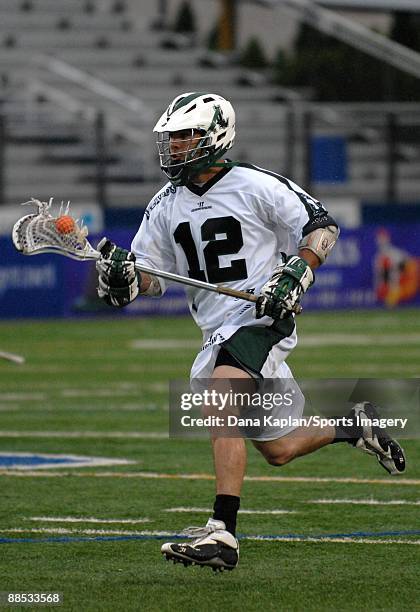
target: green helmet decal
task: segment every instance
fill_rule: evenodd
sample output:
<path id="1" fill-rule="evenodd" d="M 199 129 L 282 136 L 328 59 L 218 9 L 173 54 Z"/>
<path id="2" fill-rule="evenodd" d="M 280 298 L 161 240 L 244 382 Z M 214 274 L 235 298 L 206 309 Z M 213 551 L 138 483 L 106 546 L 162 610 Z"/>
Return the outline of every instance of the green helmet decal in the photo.
<path id="1" fill-rule="evenodd" d="M 176 99 L 173 104 L 173 108 L 169 107 L 168 112 L 170 108 L 170 114 L 171 114 L 184 106 L 185 106 L 198 97 L 206 95 L 205 93 L 200 93 L 196 92 L 198 93 L 192 93 Z"/>

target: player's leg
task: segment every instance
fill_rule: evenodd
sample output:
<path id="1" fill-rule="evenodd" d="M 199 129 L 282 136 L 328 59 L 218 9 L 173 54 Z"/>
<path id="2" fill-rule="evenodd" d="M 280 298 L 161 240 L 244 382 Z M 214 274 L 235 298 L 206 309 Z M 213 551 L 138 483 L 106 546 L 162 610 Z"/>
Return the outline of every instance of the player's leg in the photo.
<path id="1" fill-rule="evenodd" d="M 213 457 L 216 480 L 216 495 L 223 495 L 240 496 L 246 465 L 246 449 L 244 440 L 241 436 L 233 438 L 214 435 L 212 439 Z M 231 383 L 231 379 L 250 380 L 253 389 L 254 387 L 251 378 L 247 373 L 240 369 L 227 365 L 222 365 L 215 368 L 212 378 L 212 388 L 218 392 L 227 394 L 232 387 Z M 223 519 L 222 515 L 213 518 L 219 518 Z"/>
<path id="2" fill-rule="evenodd" d="M 253 440 L 253 444 L 271 465 L 281 466 L 289 462 L 298 457 L 306 455 L 333 442 L 335 437 L 335 427 L 325 427 L 321 428 L 312 426 L 310 427 L 299 427 L 282 437 L 268 441 L 263 441 Z"/>
<path id="3" fill-rule="evenodd" d="M 235 536 L 236 524 L 236 517 L 239 507 L 241 490 L 246 466 L 246 448 L 244 439 L 240 437 L 231 437 L 212 435 L 213 458 L 216 481 L 216 495 L 213 518 L 224 522 L 228 531 Z M 226 363 L 215 368 L 212 377 L 212 388 L 226 395 L 232 388 L 232 380 L 239 380 L 245 383 L 249 381 L 249 387 L 252 392 L 255 388 L 255 384 L 249 374 L 243 370 Z"/>
<path id="4" fill-rule="evenodd" d="M 346 425 L 340 425 L 336 427 L 301 427 L 282 437 L 269 441 L 261 441 L 253 440 L 253 444 L 263 455 L 269 464 L 281 466 L 300 456 L 308 454 L 322 447 L 332 443 L 345 442 L 376 457 L 385 470 L 394 475 L 401 473 L 405 470 L 405 458 L 403 449 L 386 431 L 373 424 L 380 418 L 376 407 L 369 402 L 362 402 L 355 405 L 346 417 Z M 335 417 L 338 423 L 344 420 L 340 417 Z"/>
<path id="5" fill-rule="evenodd" d="M 214 570 L 234 569 L 238 563 L 239 555 L 239 546 L 236 537 L 236 523 L 240 502 L 240 496 L 246 465 L 246 447 L 243 437 L 227 437 L 213 433 L 212 438 L 213 457 L 216 480 L 216 493 L 213 516 L 202 529 L 185 530 L 185 534 L 197 537 L 193 541 L 182 543 L 168 543 L 163 545 L 161 549 L 166 558 L 187 565 L 194 564 L 211 566 Z M 245 383 L 249 381 L 251 391 L 255 390 L 255 384 L 251 376 L 240 367 L 236 367 L 236 362 L 222 350 L 211 378 L 210 389 L 226 395 L 232 388 L 232 381 L 239 379 Z M 213 408 L 218 410 L 217 406 L 208 408 L 210 413 Z"/>

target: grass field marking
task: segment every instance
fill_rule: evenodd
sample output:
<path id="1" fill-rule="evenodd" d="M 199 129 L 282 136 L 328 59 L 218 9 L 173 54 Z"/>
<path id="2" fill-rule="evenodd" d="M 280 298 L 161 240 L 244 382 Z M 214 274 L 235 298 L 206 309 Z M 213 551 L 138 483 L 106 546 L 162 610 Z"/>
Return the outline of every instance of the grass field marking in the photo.
<path id="1" fill-rule="evenodd" d="M 405 530 L 403 531 L 381 531 L 377 532 L 363 531 L 344 533 L 320 534 L 316 535 L 312 534 L 266 534 L 268 535 L 240 534 L 237 535 L 238 539 L 243 540 L 261 540 L 269 542 L 286 540 L 290 541 L 325 540 L 330 540 L 335 538 L 339 538 L 343 540 L 374 538 L 402 537 L 420 535 L 420 530 Z M 123 535 L 160 536 L 193 539 L 182 531 L 173 532 L 169 531 L 151 530 L 130 531 L 126 530 L 106 529 L 87 529 L 60 527 L 51 527 L 17 528 L 13 527 L 0 529 L 0 533 L 34 533 L 67 534 L 102 535 Z"/>
<path id="2" fill-rule="evenodd" d="M 392 366 L 386 363 L 381 364 L 369 363 L 363 363 L 363 375 L 365 378 L 368 374 L 373 378 L 384 378 L 382 377 L 396 378 L 398 374 L 406 378 L 418 378 L 418 363 L 394 363 Z M 339 378 L 343 378 L 342 373 L 336 374 L 330 374 L 337 371 L 337 364 L 327 363 L 317 363 L 312 366 L 312 371 L 311 375 L 317 377 L 330 379 L 335 377 Z M 345 367 L 347 377 L 360 378 L 361 370 L 360 363 L 347 363 Z M 294 370 L 299 370 L 298 362 L 295 361 Z M 403 359 L 404 354 L 398 358 Z"/>
<path id="3" fill-rule="evenodd" d="M 107 466 L 118 465 L 130 465 L 138 463 L 132 460 L 80 455 L 30 452 L 12 451 L 0 451 L 0 459 L 4 458 L 10 463 L 10 467 L 3 468 L 1 471 L 13 470 L 18 472 L 23 471 L 34 471 L 33 468 L 44 471 L 53 468 L 70 468 Z M 45 460 L 45 464 L 35 466 L 33 462 L 39 459 Z M 64 462 L 60 465 L 53 461 L 58 459 Z M 26 460 L 26 463 L 18 461 L 20 459 Z"/>
<path id="4" fill-rule="evenodd" d="M 14 376 L 21 375 L 26 378 L 28 374 L 34 374 L 38 375 L 45 374 L 61 374 L 65 376 L 71 375 L 76 376 L 80 374 L 86 375 L 86 363 L 79 363 L 65 363 L 62 365 L 56 363 L 53 365 L 42 363 L 33 366 L 25 365 L 25 367 L 13 372 Z M 141 374 L 155 374 L 162 377 L 162 364 L 146 363 L 136 364 L 138 363 L 126 364 L 127 356 L 125 354 L 125 362 L 121 366 L 126 374 L 131 374 L 138 375 L 141 367 Z M 165 374 L 165 378 L 169 376 L 174 377 L 185 377 L 188 370 L 183 363 L 175 363 L 170 367 L 166 365 L 164 371 L 170 371 L 171 375 Z M 101 373 L 106 374 L 111 373 L 115 373 L 115 364 L 106 363 L 102 365 L 99 363 L 95 363 L 95 374 Z M 104 356 L 104 360 L 109 361 L 109 356 Z"/>
<path id="5" fill-rule="evenodd" d="M 179 349 L 198 350 L 200 347 L 200 342 L 196 340 L 182 339 L 161 339 L 158 338 L 154 339 L 138 339 L 132 340 L 129 344 L 130 348 L 138 350 L 158 350 Z"/>
<path id="6" fill-rule="evenodd" d="M 148 518 L 128 519 L 104 519 L 92 517 L 53 517 L 41 516 L 39 517 L 25 517 L 25 520 L 28 520 L 36 522 L 52 522 L 63 523 L 61 522 L 70 523 L 88 523 L 111 524 L 134 524 L 147 523 L 152 521 Z"/>
<path id="7" fill-rule="evenodd" d="M 273 515 L 292 514 L 296 514 L 298 511 L 277 509 L 271 510 L 250 510 L 242 509 L 244 510 L 239 510 L 239 514 L 260 515 Z M 183 507 L 177 507 L 173 508 L 163 509 L 164 512 L 175 513 L 211 513 L 214 511 L 209 508 Z"/>
<path id="8" fill-rule="evenodd" d="M 41 527 L 37 528 L 18 528 L 0 529 L 0 533 L 45 533 L 58 535 L 61 534 L 72 534 L 95 535 L 118 535 L 131 536 L 136 535 L 159 536 L 172 537 L 178 534 L 173 534 L 172 532 L 158 531 L 133 531 L 113 529 L 109 530 L 103 529 L 90 529 L 76 528 L 72 529 L 64 527 Z"/>
<path id="9" fill-rule="evenodd" d="M 146 391 L 149 392 L 160 393 L 169 392 L 169 383 L 164 383 L 155 382 L 153 383 L 146 383 L 133 387 L 125 387 L 101 386 L 101 388 L 63 388 L 59 390 L 59 394 L 63 397 L 70 398 L 95 397 L 102 398 L 112 397 L 131 396 L 137 397 Z"/>
<path id="10" fill-rule="evenodd" d="M 49 404 L 44 402 L 39 405 L 15 405 L 7 404 L 2 406 L 0 402 L 0 412 L 7 412 L 18 411 L 22 414 L 32 414 L 36 411 L 38 414 L 45 413 L 58 412 L 62 414 L 66 412 L 76 413 L 89 413 L 98 412 L 107 413 L 111 412 L 118 413 L 123 411 L 126 412 L 168 412 L 168 408 L 166 404 L 162 402 L 123 402 L 119 401 L 118 405 L 105 403 L 90 405 L 92 404 L 64 405 L 58 406 L 54 403 Z"/>
<path id="11" fill-rule="evenodd" d="M 312 538 L 290 538 L 284 537 L 267 539 L 266 537 L 262 536 L 246 537 L 247 540 L 259 541 L 288 542 L 320 543 L 330 543 L 365 544 L 383 544 L 387 545 L 394 544 L 403 544 L 420 545 L 420 540 L 416 540 L 374 539 L 352 538 L 326 538 L 322 537 Z"/>
<path id="12" fill-rule="evenodd" d="M 420 501 L 402 500 L 388 500 L 362 499 L 318 499 L 316 500 L 310 500 L 304 503 L 311 504 L 338 504 L 361 505 L 376 505 L 380 506 L 395 505 L 403 505 L 420 506 Z"/>
<path id="13" fill-rule="evenodd" d="M 93 541 L 97 542 L 139 540 L 160 540 L 164 538 L 179 539 L 185 539 L 185 535 L 181 532 L 159 531 L 147 531 L 102 530 L 86 529 L 46 528 L 27 529 L 15 528 L 0 529 L 0 533 L 14 533 L 49 534 L 53 537 L 35 539 L 29 538 L 0 538 L 0 544 L 13 543 L 44 543 L 49 542 L 68 543 L 84 541 L 86 542 Z M 310 535 L 299 534 L 255 535 L 239 534 L 238 539 L 242 541 L 255 541 L 267 543 L 292 542 L 327 544 L 335 543 L 356 544 L 381 544 L 420 545 L 420 539 L 396 539 L 392 536 L 420 535 L 420 531 L 407 531 L 403 532 L 358 532 L 346 534 L 332 534 Z"/>
<path id="14" fill-rule="evenodd" d="M 7 392 L 1 394 L 0 399 L 0 403 L 12 401 L 14 402 L 17 401 L 42 401 L 48 398 L 47 394 L 43 393 L 15 393 Z"/>
<path id="15" fill-rule="evenodd" d="M 378 334 L 356 334 L 358 333 L 348 334 L 332 333 L 318 334 L 304 333 L 299 339 L 299 345 L 305 347 L 328 346 L 366 346 L 375 345 L 388 346 L 412 344 L 420 344 L 420 333 L 409 334 L 393 333 L 392 332 L 385 335 L 382 332 Z"/>
<path id="16" fill-rule="evenodd" d="M 60 390 L 60 395 L 65 398 L 84 398 L 82 397 L 95 398 L 122 397 L 129 396 L 138 396 L 140 391 L 112 389 L 107 387 L 104 387 L 100 389 L 80 389 L 76 388 L 72 389 L 64 389 Z"/>
<path id="17" fill-rule="evenodd" d="M 7 431 L 0 431 L 0 437 L 9 438 L 64 438 L 62 439 L 81 438 L 112 439 L 112 438 L 123 439 L 168 439 L 169 437 L 168 433 L 162 432 L 136 432 L 130 431 L 126 432 L 122 431 L 106 431 L 102 432 L 98 431 L 38 431 L 34 430 L 28 431 L 9 430 Z"/>
<path id="18" fill-rule="evenodd" d="M 354 333 L 350 334 L 340 333 L 324 333 L 326 334 L 303 333 L 299 338 L 299 345 L 305 347 L 332 346 L 369 346 L 374 345 L 391 346 L 411 344 L 420 344 L 420 333 L 415 333 L 411 334 L 391 333 L 383 336 L 382 331 L 377 334 L 362 334 Z M 159 351 L 171 349 L 197 350 L 201 347 L 197 340 L 185 339 L 138 339 L 132 340 L 129 344 L 129 348 L 137 350 L 148 350 Z"/>
<path id="19" fill-rule="evenodd" d="M 181 539 L 181 537 L 169 533 L 167 534 L 163 533 L 162 535 L 158 535 L 152 536 L 148 535 L 104 536 L 56 536 L 44 538 L 0 538 L 0 544 L 23 544 L 28 543 L 33 544 L 56 543 L 97 542 L 112 542 L 135 541 L 160 540 L 168 538 L 175 539 Z M 408 545 L 420 545 L 420 540 L 400 540 L 364 539 L 332 538 L 328 539 L 322 538 L 318 539 L 314 538 L 309 539 L 285 538 L 281 538 L 281 542 L 300 542 L 312 544 L 328 544 L 333 543 L 356 544 L 378 544 L 389 545 L 393 544 Z M 257 538 L 261 541 L 267 542 L 267 540 L 263 540 L 259 537 Z M 248 537 L 239 539 L 256 539 Z M 278 540 L 271 540 L 275 542 Z"/>
<path id="20" fill-rule="evenodd" d="M 199 474 L 170 474 L 151 472 L 107 472 L 89 472 L 85 471 L 81 472 L 51 472 L 53 471 L 39 472 L 36 470 L 28 470 L 22 471 L 1 469 L 0 476 L 37 477 L 60 477 L 69 476 L 103 478 L 130 478 L 176 480 L 207 480 L 211 481 L 215 479 L 214 475 L 205 473 Z M 342 477 L 337 478 L 327 477 L 258 476 L 245 476 L 245 481 L 260 482 L 284 482 L 335 483 L 392 485 L 393 486 L 400 485 L 415 486 L 420 485 L 420 479 L 411 479 L 395 477 L 394 479 L 387 478 L 381 479 L 363 479 Z"/>

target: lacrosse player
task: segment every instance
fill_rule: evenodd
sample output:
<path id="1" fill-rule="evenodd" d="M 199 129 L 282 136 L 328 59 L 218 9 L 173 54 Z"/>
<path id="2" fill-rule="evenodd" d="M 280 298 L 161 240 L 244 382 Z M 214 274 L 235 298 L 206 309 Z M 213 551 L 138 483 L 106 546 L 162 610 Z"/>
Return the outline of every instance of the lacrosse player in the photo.
<path id="1" fill-rule="evenodd" d="M 230 161 L 225 156 L 235 139 L 235 114 L 231 104 L 221 96 L 209 93 L 185 93 L 174 99 L 155 126 L 161 169 L 170 181 L 150 201 L 129 253 L 104 239 L 97 245 L 103 256 L 97 263 L 99 275 L 98 294 L 109 304 L 119 307 L 126 305 L 140 295 L 159 297 L 167 290 L 165 280 L 134 270 L 135 259 L 145 265 L 253 293 L 261 296 L 256 305 L 188 286 L 186 290 L 191 315 L 203 333 L 203 347 L 192 366 L 191 379 L 210 379 L 222 388 L 229 379 L 241 379 L 251 384 L 264 379 L 293 379 L 285 360 L 297 342 L 294 314 L 302 296 L 314 282 L 314 270 L 324 262 L 337 240 L 339 231 L 336 223 L 321 204 L 289 179 L 250 164 Z M 213 516 L 202 529 L 195 532 L 196 539 L 185 543 L 165 543 L 161 553 L 175 561 L 210 566 L 214 569 L 233 569 L 238 563 L 239 545 L 234 533 L 246 461 L 246 447 L 243 437 L 212 437 L 216 483 L 216 493 Z M 261 432 L 251 441 L 271 465 L 281 465 L 331 443 L 345 441 L 374 455 L 389 473 L 404 471 L 405 461 L 401 447 L 378 427 L 358 427 L 354 417 L 350 426 L 318 428 L 272 428 Z M 367 401 L 353 407 L 351 416 L 376 417 L 375 408 Z M 292 414 L 299 417 L 303 411 L 304 400 L 302 395 L 294 404 Z"/>

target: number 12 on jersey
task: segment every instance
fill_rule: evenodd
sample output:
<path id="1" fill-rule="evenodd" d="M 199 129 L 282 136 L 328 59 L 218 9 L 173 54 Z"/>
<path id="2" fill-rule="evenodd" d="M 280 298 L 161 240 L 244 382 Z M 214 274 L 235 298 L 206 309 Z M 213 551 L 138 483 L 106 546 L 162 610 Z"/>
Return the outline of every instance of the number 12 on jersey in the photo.
<path id="1" fill-rule="evenodd" d="M 200 269 L 200 264 L 196 246 L 192 235 L 190 222 L 183 222 L 178 225 L 174 233 L 174 238 L 184 251 L 188 265 L 188 276 L 192 278 L 217 284 L 244 279 L 248 277 L 246 259 L 235 259 L 231 261 L 231 265 L 226 267 L 220 267 L 219 257 L 223 255 L 232 255 L 238 253 L 244 244 L 240 222 L 232 216 L 207 219 L 202 225 L 200 229 L 202 242 L 208 242 L 203 249 L 206 271 Z M 221 234 L 227 238 L 216 238 Z"/>

